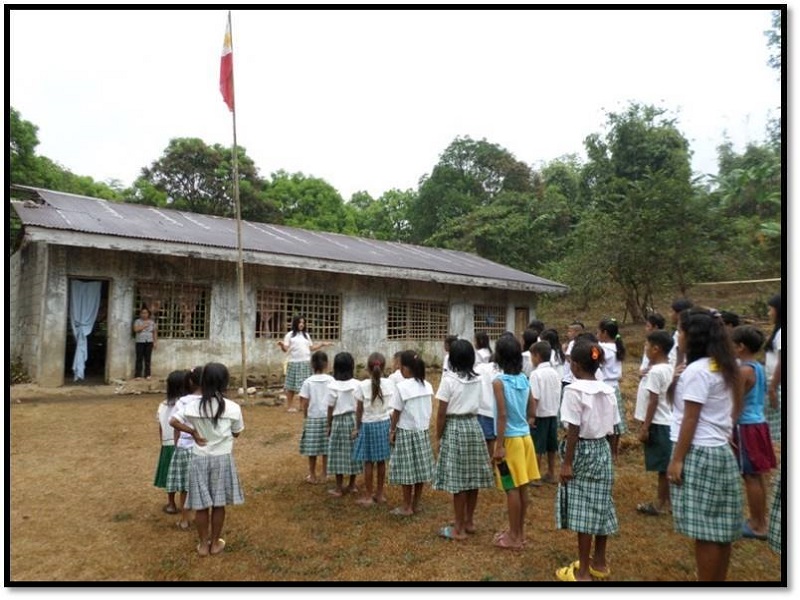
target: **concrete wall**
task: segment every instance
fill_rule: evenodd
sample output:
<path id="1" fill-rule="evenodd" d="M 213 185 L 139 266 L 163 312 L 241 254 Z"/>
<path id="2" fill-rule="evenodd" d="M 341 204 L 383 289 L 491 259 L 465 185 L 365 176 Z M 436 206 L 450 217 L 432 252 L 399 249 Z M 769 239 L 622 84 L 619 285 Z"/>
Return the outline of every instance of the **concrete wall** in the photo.
<path id="1" fill-rule="evenodd" d="M 47 273 L 47 249 L 41 244 L 26 244 L 10 258 L 9 290 L 10 316 L 9 326 L 10 350 L 9 363 L 19 357 L 25 366 L 30 377 L 35 380 L 39 380 L 40 348 L 42 317 L 44 311 L 43 298 Z"/>
<path id="2" fill-rule="evenodd" d="M 159 339 L 152 361 L 153 377 L 163 378 L 173 369 L 186 368 L 212 360 L 225 363 L 236 377 L 241 371 L 241 352 L 236 268 L 234 263 L 198 258 L 153 256 L 129 251 L 104 251 L 85 248 L 52 246 L 38 249 L 49 259 L 49 269 L 45 269 L 47 294 L 37 299 L 32 290 L 24 297 L 22 287 L 14 309 L 20 314 L 25 304 L 31 308 L 29 337 L 39 339 L 42 352 L 28 352 L 22 356 L 29 363 L 36 356 L 38 384 L 48 386 L 63 385 L 68 279 L 74 277 L 109 280 L 106 380 L 132 378 L 136 348 L 130 330 L 134 315 L 135 284 L 137 280 L 188 282 L 211 287 L 209 339 L 200 340 Z M 347 351 L 353 354 L 357 364 L 364 364 L 370 352 L 381 351 L 390 359 L 394 352 L 410 348 L 420 351 L 428 364 L 441 364 L 442 340 L 404 342 L 386 340 L 387 299 L 406 297 L 448 302 L 451 307 L 449 332 L 473 339 L 473 304 L 495 304 L 508 306 L 507 323 L 513 329 L 514 306 L 528 306 L 533 316 L 535 307 L 535 294 L 393 279 L 389 269 L 386 277 L 367 277 L 279 267 L 245 265 L 245 337 L 247 348 L 248 374 L 275 379 L 286 357 L 274 339 L 255 338 L 256 291 L 267 288 L 341 294 L 342 338 L 327 350 L 331 359 L 336 352 Z M 48 334 L 39 336 L 32 320 L 35 306 L 41 307 L 40 320 Z M 24 265 L 20 265 L 21 280 L 26 279 Z"/>

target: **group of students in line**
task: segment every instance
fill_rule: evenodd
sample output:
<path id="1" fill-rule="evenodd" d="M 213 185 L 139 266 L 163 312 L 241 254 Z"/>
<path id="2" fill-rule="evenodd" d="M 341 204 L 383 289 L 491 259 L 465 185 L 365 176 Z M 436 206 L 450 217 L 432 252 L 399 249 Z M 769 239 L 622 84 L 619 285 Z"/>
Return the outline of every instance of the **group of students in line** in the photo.
<path id="1" fill-rule="evenodd" d="M 307 483 L 318 483 L 335 476 L 331 496 L 357 495 L 357 503 L 367 506 L 386 504 L 385 484 L 402 486 L 402 504 L 389 512 L 405 517 L 418 513 L 425 484 L 453 495 L 453 523 L 438 530 L 441 537 L 461 541 L 477 531 L 474 519 L 480 488 L 498 487 L 506 492 L 509 527 L 495 534 L 492 542 L 499 548 L 523 550 L 528 485 L 558 483 L 554 507 L 555 527 L 576 532 L 579 559 L 554 571 L 559 581 L 604 580 L 611 576 L 607 555 L 608 537 L 619 529 L 612 493 L 619 437 L 628 431 L 619 385 L 626 351 L 616 321 L 604 318 L 593 335 L 576 321 L 568 327 L 566 344 L 534 321 L 519 341 L 510 331 L 499 337 L 492 352 L 486 334 L 476 334 L 475 343 L 452 336 L 445 340 L 444 370 L 437 392 L 426 379 L 426 364 L 413 349 L 395 354 L 392 374 L 386 376 L 386 358 L 377 351 L 367 357 L 368 379 L 355 379 L 353 355 L 341 351 L 334 356 L 332 374 L 328 374 L 328 356 L 318 348 L 310 357 L 310 374 L 301 381 L 298 394 L 304 418 L 299 452 L 308 458 Z M 637 437 L 644 443 L 645 469 L 658 473 L 657 501 L 638 505 L 638 511 L 652 516 L 672 511 L 675 530 L 695 539 L 698 581 L 725 580 L 733 541 L 743 536 L 769 540 L 771 548 L 780 553 L 780 475 L 767 525 L 765 474 L 776 465 L 769 428 L 764 417 L 765 395 L 780 394 L 780 328 L 782 309 L 779 295 L 770 301 L 770 314 L 776 327 L 767 344 L 767 372 L 754 358 L 766 336 L 751 325 L 729 330 L 717 311 L 674 303 L 675 336 L 663 331 L 664 319 L 650 319 L 634 418 L 642 423 Z M 182 509 L 195 511 L 199 555 L 219 554 L 225 546 L 221 535 L 225 505 L 244 502 L 231 452 L 232 441 L 244 428 L 239 406 L 222 395 L 229 379 L 225 365 L 213 363 L 181 375 L 192 391 L 180 397 L 168 382 L 168 398 L 158 410 L 163 433 L 174 427 L 174 455 L 164 439 L 156 480 L 165 475 L 170 509 L 177 511 L 173 494 L 179 491 Z M 744 476 L 751 519 L 743 521 L 740 475 Z M 439 451 L 435 455 L 430 433 L 434 406 L 436 410 L 433 438 Z M 364 491 L 358 495 L 356 475 L 364 473 Z M 562 460 L 556 474 L 557 452 Z M 184 458 L 189 445 L 191 460 Z"/>

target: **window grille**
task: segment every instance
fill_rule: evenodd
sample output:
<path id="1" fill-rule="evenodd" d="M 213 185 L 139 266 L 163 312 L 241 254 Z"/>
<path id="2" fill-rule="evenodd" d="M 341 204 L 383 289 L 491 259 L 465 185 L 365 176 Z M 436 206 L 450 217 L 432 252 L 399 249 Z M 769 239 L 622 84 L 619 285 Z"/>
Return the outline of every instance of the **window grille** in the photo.
<path id="1" fill-rule="evenodd" d="M 473 323 L 475 332 L 485 331 L 491 340 L 496 340 L 507 330 L 506 323 L 506 306 L 499 306 L 474 305 L 474 319 Z"/>
<path id="2" fill-rule="evenodd" d="M 312 340 L 338 341 L 341 336 L 341 301 L 338 295 L 276 290 L 258 290 L 257 295 L 256 326 L 255 331 L 256 338 L 275 339 L 282 339 L 291 328 L 292 319 L 296 316 L 304 316 L 306 323 L 306 329 Z"/>
<path id="3" fill-rule="evenodd" d="M 209 330 L 210 287 L 178 282 L 136 282 L 135 308 L 134 319 L 138 317 L 142 307 L 148 308 L 157 326 L 157 338 L 162 339 L 207 339 Z"/>
<path id="4" fill-rule="evenodd" d="M 413 300 L 389 300 L 387 315 L 387 340 L 442 340 L 448 334 L 449 324 L 449 307 L 447 303 Z"/>

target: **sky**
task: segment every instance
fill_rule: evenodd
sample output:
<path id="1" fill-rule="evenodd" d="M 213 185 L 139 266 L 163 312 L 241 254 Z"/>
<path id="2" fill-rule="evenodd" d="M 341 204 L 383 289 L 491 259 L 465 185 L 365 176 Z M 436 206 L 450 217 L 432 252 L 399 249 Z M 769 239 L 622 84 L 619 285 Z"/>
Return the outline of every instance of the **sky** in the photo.
<path id="1" fill-rule="evenodd" d="M 632 101 L 665 107 L 690 143 L 695 174 L 715 174 L 717 147 L 728 137 L 737 151 L 764 140 L 767 118 L 778 115 L 782 94 L 777 72 L 769 67 L 766 31 L 771 24 L 770 10 L 708 10 L 349 10 L 233 10 L 232 15 L 237 140 L 265 178 L 278 169 L 323 178 L 347 199 L 359 190 L 377 197 L 391 189 L 417 189 L 421 177 L 430 173 L 444 150 L 458 135 L 497 144 L 534 168 L 569 153 L 585 158 L 583 140 L 592 133 L 604 134 L 607 111 L 621 111 Z M 227 10 L 194 8 L 175 10 L 11 10 L 7 82 L 11 106 L 39 128 L 37 152 L 79 175 L 130 185 L 144 168 L 160 157 L 173 137 L 197 137 L 209 144 L 233 145 L 232 117 L 219 93 L 219 67 Z"/>

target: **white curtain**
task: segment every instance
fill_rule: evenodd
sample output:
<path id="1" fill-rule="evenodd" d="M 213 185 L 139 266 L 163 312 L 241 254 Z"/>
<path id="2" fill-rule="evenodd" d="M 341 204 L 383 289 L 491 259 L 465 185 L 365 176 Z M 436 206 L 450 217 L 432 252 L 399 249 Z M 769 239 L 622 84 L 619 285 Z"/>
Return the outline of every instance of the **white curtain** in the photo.
<path id="1" fill-rule="evenodd" d="M 72 367 L 75 381 L 84 379 L 85 364 L 88 357 L 87 336 L 92 330 L 97 316 L 100 303 L 102 282 L 98 281 L 85 282 L 72 279 L 70 283 L 70 320 L 76 341 L 76 348 Z"/>

